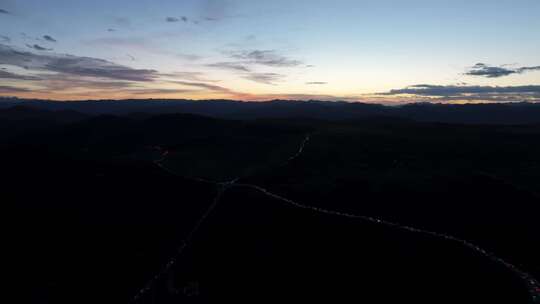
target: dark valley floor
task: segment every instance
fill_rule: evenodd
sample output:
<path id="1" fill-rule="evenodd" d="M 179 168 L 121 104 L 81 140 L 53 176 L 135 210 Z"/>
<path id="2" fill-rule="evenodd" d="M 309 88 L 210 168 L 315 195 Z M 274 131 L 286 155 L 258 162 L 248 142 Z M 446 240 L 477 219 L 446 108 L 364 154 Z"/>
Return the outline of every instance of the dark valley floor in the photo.
<path id="1" fill-rule="evenodd" d="M 527 303 L 539 302 L 536 278 L 540 278 L 539 196 L 540 188 L 540 124 L 452 124 L 375 116 L 350 120 L 322 120 L 307 118 L 224 119 L 184 114 L 172 114 L 104 116 L 86 113 L 15 108 L 16 115 L 1 115 L 0 157 L 2 184 L 5 261 L 13 288 L 9 289 L 23 303 L 170 303 L 261 302 L 327 300 L 338 303 L 354 301 L 376 303 L 408 302 L 425 303 Z"/>

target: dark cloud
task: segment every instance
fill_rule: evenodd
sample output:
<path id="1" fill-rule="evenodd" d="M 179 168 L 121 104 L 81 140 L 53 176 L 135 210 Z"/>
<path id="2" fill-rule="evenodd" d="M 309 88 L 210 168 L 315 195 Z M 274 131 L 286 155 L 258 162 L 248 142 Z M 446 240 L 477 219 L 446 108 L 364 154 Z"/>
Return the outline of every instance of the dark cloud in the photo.
<path id="1" fill-rule="evenodd" d="M 478 63 L 471 68 L 464 74 L 471 76 L 477 76 L 491 78 L 497 78 L 506 76 L 514 74 L 519 74 L 524 73 L 530 71 L 540 70 L 540 66 L 527 67 L 513 68 L 509 68 L 502 66 L 490 66 L 483 63 Z"/>
<path id="2" fill-rule="evenodd" d="M 234 52 L 230 54 L 231 57 L 236 59 L 243 60 L 247 62 L 252 63 L 268 66 L 275 67 L 295 67 L 303 64 L 301 61 L 291 59 L 279 54 L 274 50 L 255 50 L 251 51 Z"/>
<path id="3" fill-rule="evenodd" d="M 108 32 L 115 32 L 116 30 L 112 28 L 107 29 Z"/>
<path id="4" fill-rule="evenodd" d="M 11 42 L 11 38 L 7 36 L 1 35 L 0 36 L 0 42 L 8 43 Z"/>
<path id="5" fill-rule="evenodd" d="M 41 80 L 41 78 L 36 76 L 31 76 L 15 74 L 4 70 L 0 70 L 0 79 L 5 79 L 24 80 L 30 80 L 34 81 L 37 80 Z"/>
<path id="6" fill-rule="evenodd" d="M 154 81 L 159 75 L 156 70 L 140 69 L 136 69 L 117 64 L 101 59 L 61 54 L 36 54 L 29 52 L 16 50 L 11 47 L 0 44 L 0 64 L 12 65 L 32 70 L 46 71 L 66 74 L 87 77 L 105 78 L 115 80 L 146 82 Z"/>
<path id="7" fill-rule="evenodd" d="M 6 10 L 2 9 L 0 9 L 0 14 L 10 14 L 10 12 Z"/>
<path id="8" fill-rule="evenodd" d="M 185 86 L 198 88 L 210 91 L 220 92 L 224 92 L 228 93 L 232 91 L 224 87 L 216 85 L 198 82 L 194 82 L 176 81 L 172 81 L 171 83 L 179 84 L 180 85 Z"/>
<path id="9" fill-rule="evenodd" d="M 11 93 L 20 93 L 31 92 L 31 90 L 29 89 L 17 87 L 10 86 L 6 86 L 0 85 L 0 94 Z"/>
<path id="10" fill-rule="evenodd" d="M 157 76 L 157 71 L 144 69 L 136 69 L 112 63 L 104 60 L 88 57 L 66 56 L 55 58 L 47 63 L 46 68 L 52 71 L 83 76 L 121 80 L 145 82 L 154 81 Z"/>
<path id="11" fill-rule="evenodd" d="M 256 82 L 266 84 L 273 84 L 285 77 L 285 75 L 274 73 L 262 73 L 254 72 L 249 65 L 257 62 L 258 63 L 270 66 L 288 66 L 290 64 L 280 58 L 276 57 L 272 54 L 260 53 L 256 52 L 248 52 L 244 54 L 233 54 L 232 57 L 239 59 L 251 59 L 237 62 L 220 62 L 206 65 L 209 67 L 217 68 L 241 73 L 243 78 Z"/>
<path id="12" fill-rule="evenodd" d="M 281 80 L 285 77 L 285 75 L 274 73 L 252 73 L 245 75 L 244 78 L 252 81 L 264 84 L 274 85 L 276 81 L 277 82 Z"/>
<path id="13" fill-rule="evenodd" d="M 176 23 L 174 22 L 179 22 L 181 21 L 186 23 L 189 22 L 189 18 L 187 16 L 183 16 L 179 18 L 175 17 L 167 17 L 166 20 L 167 22 Z"/>
<path id="14" fill-rule="evenodd" d="M 50 48 L 46 48 L 41 46 L 37 44 L 29 45 L 31 44 L 26 44 L 27 47 L 35 50 L 42 51 L 49 51 L 54 50 Z"/>
<path id="15" fill-rule="evenodd" d="M 462 96 L 470 94 L 529 94 L 531 93 L 536 94 L 540 93 L 540 85 L 518 86 L 509 86 L 505 87 L 495 86 L 451 86 L 435 85 L 421 84 L 408 87 L 404 89 L 392 90 L 382 95 L 395 95 L 406 94 L 426 96 L 437 96 L 441 97 L 458 96 Z"/>
<path id="16" fill-rule="evenodd" d="M 57 40 L 52 37 L 48 35 L 44 35 L 43 38 L 44 39 L 49 42 L 57 42 Z"/>
<path id="17" fill-rule="evenodd" d="M 469 102 L 498 103 L 526 102 L 533 102 L 535 103 L 540 102 L 540 94 L 536 93 L 525 93 L 503 94 L 493 94 L 476 94 L 457 96 L 444 97 L 440 98 L 432 99 L 433 101 L 446 102 L 461 101 L 459 102 L 465 101 Z"/>
<path id="18" fill-rule="evenodd" d="M 240 93 L 235 92 L 227 88 L 221 86 L 200 82 L 176 81 L 169 81 L 169 83 L 179 85 L 183 87 L 187 87 L 190 89 L 147 89 L 134 91 L 130 91 L 130 93 L 141 94 L 158 94 L 191 93 L 212 92 L 217 93 L 221 93 L 226 94 L 231 96 L 235 96 Z"/>
<path id="19" fill-rule="evenodd" d="M 36 76 L 31 76 L 15 74 L 5 69 L 0 69 L 0 79 L 5 79 L 37 81 L 32 89 L 24 89 L 16 87 L 0 87 L 0 93 L 12 94 L 24 92 L 36 92 L 47 93 L 61 91 L 68 95 L 85 90 L 90 94 L 124 92 L 137 95 L 168 94 L 214 92 L 230 95 L 235 93 L 224 87 L 209 83 L 212 80 L 205 80 L 201 72 L 181 72 L 170 74 L 161 74 L 154 70 L 136 69 L 95 58 L 53 53 L 37 53 L 22 50 L 0 43 L 0 65 L 13 66 L 40 73 Z M 164 82 L 163 77 L 177 78 L 182 77 L 185 81 L 167 81 L 181 86 L 177 89 L 146 88 L 140 83 L 147 82 Z"/>
<path id="20" fill-rule="evenodd" d="M 69 90 L 76 90 L 80 89 L 90 91 L 95 93 L 96 91 L 102 93 L 107 92 L 111 92 L 115 93 L 119 91 L 132 90 L 136 90 L 138 86 L 137 83 L 125 81 L 119 81 L 107 79 L 103 79 L 66 74 L 41 74 L 38 76 L 27 76 L 17 75 L 19 79 L 30 80 L 39 82 L 34 83 L 34 88 L 26 91 L 47 93 L 60 91 L 70 95 Z M 12 78 L 12 75 L 5 75 L 9 78 Z M 1 77 L 2 73 L 0 73 L 0 79 Z"/>
<path id="21" fill-rule="evenodd" d="M 517 71 L 511 69 L 503 68 L 505 67 L 486 66 L 488 65 L 482 63 L 478 63 L 465 73 L 466 75 L 473 76 L 480 76 L 490 78 L 496 78 L 506 76 L 517 73 Z"/>
<path id="22" fill-rule="evenodd" d="M 329 83 L 325 82 L 321 82 L 315 81 L 317 82 L 306 82 L 307 85 L 325 85 Z"/>
<path id="23" fill-rule="evenodd" d="M 530 67 L 522 67 L 517 70 L 521 73 L 529 71 L 540 71 L 540 66 L 534 66 Z"/>
<path id="24" fill-rule="evenodd" d="M 250 72 L 251 70 L 242 63 L 232 62 L 217 62 L 219 63 L 208 64 L 207 66 L 209 67 L 235 71 L 240 72 Z"/>

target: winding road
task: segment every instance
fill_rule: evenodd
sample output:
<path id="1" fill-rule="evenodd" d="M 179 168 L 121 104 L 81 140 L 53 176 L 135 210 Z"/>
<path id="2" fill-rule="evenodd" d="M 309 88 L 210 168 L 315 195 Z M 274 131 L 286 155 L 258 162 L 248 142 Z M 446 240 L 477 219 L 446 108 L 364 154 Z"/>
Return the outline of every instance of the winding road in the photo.
<path id="1" fill-rule="evenodd" d="M 207 211 L 203 214 L 187 237 L 182 243 L 178 250 L 176 255 L 172 257 L 159 273 L 150 280 L 145 287 L 140 290 L 134 298 L 134 302 L 140 299 L 144 294 L 150 290 L 155 282 L 161 277 L 168 272 L 189 244 L 196 233 L 219 203 L 221 198 L 225 191 L 233 187 L 244 187 L 253 189 L 275 199 L 285 202 L 294 207 L 323 214 L 350 218 L 387 226 L 406 231 L 430 236 L 449 241 L 458 243 L 481 255 L 490 260 L 503 266 L 516 276 L 520 278 L 527 287 L 532 304 L 540 304 L 540 282 L 536 280 L 533 276 L 492 253 L 466 240 L 458 238 L 448 234 L 431 231 L 388 221 L 380 218 L 352 214 L 305 205 L 283 197 L 257 185 L 238 183 L 240 176 L 232 180 L 220 183 L 198 178 L 187 178 L 189 179 L 201 182 L 214 184 L 218 187 L 217 193 Z M 294 155 L 289 158 L 284 162 L 284 166 L 295 160 L 301 156 L 306 146 L 311 139 L 311 134 L 307 134 Z M 164 151 L 161 158 L 154 163 L 164 170 L 174 175 L 179 175 L 161 165 L 169 152 Z"/>

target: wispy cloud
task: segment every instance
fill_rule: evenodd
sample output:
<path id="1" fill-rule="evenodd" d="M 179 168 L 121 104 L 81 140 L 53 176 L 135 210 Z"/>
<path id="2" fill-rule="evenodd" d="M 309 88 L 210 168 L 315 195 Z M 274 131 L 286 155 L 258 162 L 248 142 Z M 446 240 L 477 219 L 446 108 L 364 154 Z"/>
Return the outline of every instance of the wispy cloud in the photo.
<path id="1" fill-rule="evenodd" d="M 86 76 L 130 81 L 145 82 L 154 81 L 158 75 L 157 71 L 148 69 L 136 69 L 112 63 L 104 60 L 88 57 L 66 56 L 64 57 L 55 58 L 47 63 L 46 68 L 53 71 L 82 76 Z"/>
<path id="2" fill-rule="evenodd" d="M 166 20 L 167 22 L 174 23 L 179 22 L 181 21 L 185 23 L 189 22 L 189 18 L 186 16 L 181 16 L 180 18 L 176 17 L 167 17 Z"/>
<path id="3" fill-rule="evenodd" d="M 4 9 L 0 9 L 0 14 L 10 14 L 10 12 Z"/>
<path id="4" fill-rule="evenodd" d="M 467 86 L 445 85 L 437 85 L 421 84 L 408 87 L 403 89 L 397 89 L 384 93 L 380 93 L 379 96 L 411 96 L 406 98 L 410 102 L 414 102 L 417 97 L 423 100 L 442 102 L 468 101 L 477 102 L 520 102 L 524 101 L 533 102 L 540 102 L 540 85 L 512 86 Z"/>
<path id="5" fill-rule="evenodd" d="M 302 61 L 292 59 L 280 54 L 275 50 L 253 50 L 251 51 L 246 51 L 234 52 L 230 53 L 230 57 L 237 59 L 253 64 L 258 64 L 273 67 L 294 67 L 302 65 Z"/>
<path id="6" fill-rule="evenodd" d="M 276 73 L 250 73 L 246 75 L 245 74 L 244 78 L 258 83 L 273 85 L 277 82 L 285 78 L 285 75 L 280 74 Z"/>
<path id="7" fill-rule="evenodd" d="M 320 81 L 315 81 L 313 82 L 306 82 L 307 85 L 325 85 L 329 83 Z"/>
<path id="8" fill-rule="evenodd" d="M 230 61 L 214 63 L 205 66 L 215 68 L 237 72 L 242 78 L 259 83 L 265 84 L 274 85 L 287 76 L 281 73 L 263 72 L 258 72 L 256 66 L 260 65 L 273 68 L 278 68 L 295 67 L 303 65 L 301 61 L 292 59 L 282 55 L 274 50 L 253 50 L 249 51 L 224 51 L 223 54 L 237 61 Z M 315 82 L 307 84 L 324 84 Z"/>
<path id="9" fill-rule="evenodd" d="M 521 73 L 529 71 L 540 71 L 540 66 L 533 66 L 529 67 L 522 67 L 517 70 Z"/>
<path id="10" fill-rule="evenodd" d="M 41 46 L 37 44 L 29 45 L 31 44 L 26 44 L 27 47 L 38 51 L 50 51 L 54 49 L 51 48 L 46 48 Z"/>
<path id="11" fill-rule="evenodd" d="M 11 38 L 7 36 L 1 35 L 0 36 L 0 42 L 7 43 L 11 42 Z"/>
<path id="12" fill-rule="evenodd" d="M 7 94 L 18 93 L 22 93 L 31 92 L 31 90 L 26 88 L 17 87 L 11 86 L 6 86 L 0 85 L 0 93 Z"/>
<path id="13" fill-rule="evenodd" d="M 155 95 L 167 95 L 184 94 L 206 96 L 210 95 L 224 97 L 243 95 L 227 88 L 216 84 L 211 80 L 206 80 L 202 72 L 180 72 L 167 74 L 147 69 L 137 69 L 113 63 L 102 59 L 54 53 L 43 54 L 20 50 L 10 46 L 0 44 L 0 64 L 22 68 L 35 73 L 31 75 L 22 75 L 13 73 L 5 69 L 0 69 L 0 79 L 5 79 L 17 81 L 27 80 L 29 87 L 3 87 L 0 93 L 5 94 L 30 93 L 51 96 L 59 96 L 63 99 L 70 98 L 89 98 L 96 96 L 122 97 L 137 96 L 151 97 Z M 177 88 L 170 88 L 171 83 L 179 86 Z M 166 83 L 169 87 L 161 88 Z"/>
<path id="14" fill-rule="evenodd" d="M 421 84 L 415 85 L 402 89 L 396 89 L 382 94 L 389 95 L 409 94 L 413 95 L 436 96 L 452 96 L 468 94 L 477 94 L 496 93 L 500 94 L 513 93 L 540 93 L 540 86 L 536 85 L 522 86 L 452 86 Z"/>
<path id="15" fill-rule="evenodd" d="M 140 89 L 128 91 L 130 95 L 142 95 L 138 97 L 151 97 L 157 95 L 172 95 L 181 94 L 192 93 L 196 93 L 196 90 L 186 89 L 174 89 L 154 88 L 152 89 L 148 88 L 144 88 L 146 89 Z"/>
<path id="16" fill-rule="evenodd" d="M 44 34 L 43 39 L 49 42 L 53 42 L 55 43 L 58 41 L 49 35 L 45 35 Z"/>
<path id="17" fill-rule="evenodd" d="M 206 78 L 204 73 L 200 72 L 197 72 L 189 71 L 187 72 L 182 72 L 166 73 L 162 73 L 161 76 L 175 79 L 179 79 L 197 82 L 215 82 L 215 80 L 210 80 Z"/>
<path id="18" fill-rule="evenodd" d="M 502 66 L 490 66 L 486 64 L 482 63 L 478 63 L 471 68 L 464 74 L 471 76 L 477 76 L 489 78 L 497 78 L 506 76 L 514 74 L 519 74 L 531 71 L 540 70 L 540 66 L 523 67 L 515 68 L 509 68 Z"/>
<path id="19" fill-rule="evenodd" d="M 61 54 L 36 54 L 29 52 L 17 50 L 5 45 L 0 44 L 0 64 L 6 64 L 34 70 L 54 72 L 80 76 L 102 78 L 117 80 L 145 82 L 153 81 L 159 76 L 157 71 L 146 69 L 136 69 L 121 65 L 116 64 L 105 60 L 95 58 Z"/>
<path id="20" fill-rule="evenodd" d="M 274 50 L 252 50 L 250 51 L 224 51 L 223 54 L 237 61 L 229 61 L 214 63 L 206 65 L 208 67 L 223 69 L 239 73 L 242 78 L 259 83 L 273 85 L 287 76 L 283 74 L 268 72 L 256 72 L 257 65 L 267 66 L 268 67 L 275 68 L 296 67 L 304 64 L 301 61 L 292 59 L 282 55 Z"/>
<path id="21" fill-rule="evenodd" d="M 4 79 L 23 80 L 30 80 L 32 81 L 41 80 L 41 78 L 36 76 L 32 76 L 16 74 L 4 70 L 0 70 L 0 79 Z"/>
<path id="22" fill-rule="evenodd" d="M 220 62 L 216 63 L 205 65 L 209 67 L 221 69 L 234 71 L 241 72 L 250 72 L 251 70 L 245 64 L 236 62 Z"/>
<path id="23" fill-rule="evenodd" d="M 196 82 L 176 81 L 171 81 L 171 83 L 178 84 L 184 86 L 197 88 L 206 90 L 210 91 L 219 92 L 231 93 L 232 92 L 230 89 L 220 86 L 206 83 Z"/>
<path id="24" fill-rule="evenodd" d="M 67 74 L 55 74 L 44 76 L 43 77 L 39 84 L 40 87 L 48 91 L 81 89 L 88 90 L 114 90 L 114 91 L 130 89 L 138 87 L 137 83 L 126 81 L 121 81 L 106 79 L 101 79 L 92 77 L 74 76 Z"/>

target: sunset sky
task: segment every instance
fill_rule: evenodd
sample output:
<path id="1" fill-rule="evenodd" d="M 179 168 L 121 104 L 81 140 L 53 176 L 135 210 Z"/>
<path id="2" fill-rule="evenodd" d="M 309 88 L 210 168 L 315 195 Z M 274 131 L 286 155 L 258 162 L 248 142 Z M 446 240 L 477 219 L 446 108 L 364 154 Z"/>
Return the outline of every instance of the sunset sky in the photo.
<path id="1" fill-rule="evenodd" d="M 10 96 L 65 100 L 139 98 L 204 99 L 219 98 L 249 100 L 290 99 L 312 99 L 375 102 L 394 104 L 423 101 L 446 102 L 491 102 L 540 101 L 540 0 L 408 0 L 321 0 L 269 1 L 247 0 L 165 0 L 155 1 L 100 0 L 88 1 L 66 0 L 0 0 L 0 96 Z"/>

